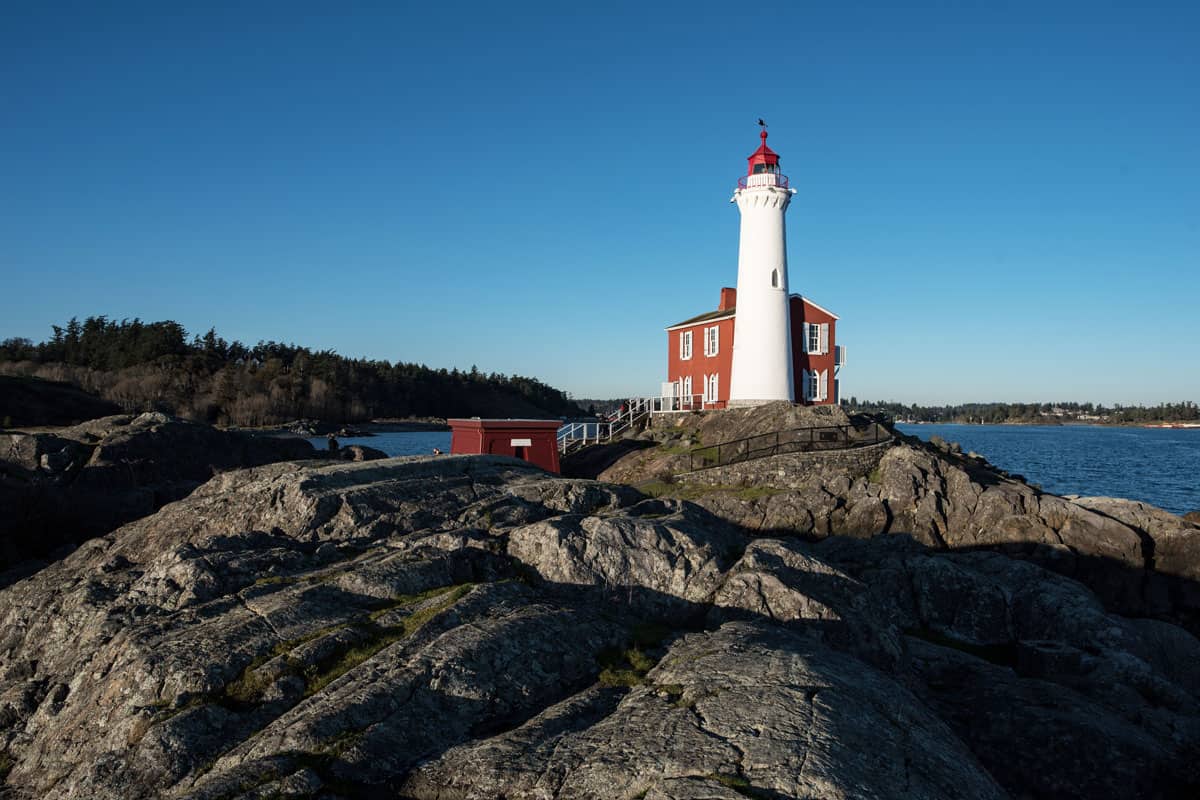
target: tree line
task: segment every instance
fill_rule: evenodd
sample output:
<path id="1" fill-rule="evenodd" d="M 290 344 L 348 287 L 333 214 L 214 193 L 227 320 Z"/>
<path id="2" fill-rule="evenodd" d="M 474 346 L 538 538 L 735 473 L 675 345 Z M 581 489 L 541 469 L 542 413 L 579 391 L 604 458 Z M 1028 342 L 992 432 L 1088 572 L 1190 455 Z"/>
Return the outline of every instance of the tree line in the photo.
<path id="1" fill-rule="evenodd" d="M 850 412 L 882 412 L 898 420 L 938 423 L 985 423 L 989 424 L 1079 422 L 1126 424 L 1158 422 L 1200 422 L 1200 409 L 1195 402 L 1164 403 L 1154 406 L 1106 406 L 1089 402 L 1025 403 L 974 403 L 934 406 L 909 405 L 893 401 L 859 401 L 856 396 L 842 401 L 843 407 Z"/>
<path id="2" fill-rule="evenodd" d="M 214 329 L 190 338 L 184 327 L 173 321 L 111 320 L 102 315 L 52 326 L 52 338 L 39 343 L 21 337 L 0 341 L 0 372 L 67 382 L 116 403 L 128 411 L 161 410 L 191 419 L 218 424 L 245 426 L 275 425 L 298 419 L 315 419 L 332 423 L 355 423 L 380 418 L 475 416 L 575 416 L 582 412 L 565 393 L 531 377 L 480 372 L 474 365 L 469 371 L 434 369 L 422 364 L 348 358 L 330 350 L 315 351 L 306 347 L 265 340 L 251 346 L 221 338 Z"/>

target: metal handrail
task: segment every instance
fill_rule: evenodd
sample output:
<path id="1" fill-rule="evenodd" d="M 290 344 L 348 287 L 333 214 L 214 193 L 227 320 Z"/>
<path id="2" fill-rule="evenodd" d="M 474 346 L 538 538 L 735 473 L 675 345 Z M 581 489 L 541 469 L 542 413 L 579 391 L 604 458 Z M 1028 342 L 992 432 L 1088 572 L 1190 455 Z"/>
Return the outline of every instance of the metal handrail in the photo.
<path id="1" fill-rule="evenodd" d="M 870 438 L 854 438 L 851 434 L 856 428 L 850 425 L 813 426 L 761 434 L 711 445 L 693 448 L 689 453 L 689 467 L 692 472 L 770 456 L 791 453 L 849 449 L 877 444 L 891 439 L 891 434 L 877 422 L 873 422 Z"/>
<path id="2" fill-rule="evenodd" d="M 606 443 L 638 422 L 654 410 L 654 398 L 631 398 L 624 405 L 624 409 L 611 419 L 584 422 L 566 423 L 558 429 L 556 438 L 559 451 L 563 455 L 591 444 Z"/>

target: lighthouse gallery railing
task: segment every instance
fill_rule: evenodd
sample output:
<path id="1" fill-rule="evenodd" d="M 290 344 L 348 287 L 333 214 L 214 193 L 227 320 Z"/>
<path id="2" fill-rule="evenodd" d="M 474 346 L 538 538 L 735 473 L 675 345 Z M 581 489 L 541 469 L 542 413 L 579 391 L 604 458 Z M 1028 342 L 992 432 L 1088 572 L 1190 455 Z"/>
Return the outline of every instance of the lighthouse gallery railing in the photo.
<path id="1" fill-rule="evenodd" d="M 737 185 L 739 189 L 743 189 L 759 187 L 776 187 L 785 189 L 789 188 L 789 181 L 787 176 L 775 173 L 760 173 L 744 176 L 738 179 Z"/>

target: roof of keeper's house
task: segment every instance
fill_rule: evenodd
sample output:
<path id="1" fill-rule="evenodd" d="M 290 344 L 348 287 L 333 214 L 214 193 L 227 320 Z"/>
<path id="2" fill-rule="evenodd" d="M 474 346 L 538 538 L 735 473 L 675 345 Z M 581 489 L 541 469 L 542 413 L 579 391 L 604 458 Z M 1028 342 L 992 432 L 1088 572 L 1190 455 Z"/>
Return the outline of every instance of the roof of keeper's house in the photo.
<path id="1" fill-rule="evenodd" d="M 732 307 L 726 309 L 707 312 L 672 325 L 664 329 L 669 331 L 706 322 L 724 319 L 735 316 L 736 308 Z M 797 299 L 827 314 L 835 320 L 840 319 L 837 315 L 814 302 L 810 299 L 792 292 L 788 297 Z"/>
<path id="2" fill-rule="evenodd" d="M 702 314 L 667 327 L 668 331 L 704 322 L 711 321 L 733 317 L 735 314 L 735 308 L 731 307 L 723 310 L 716 310 Z"/>

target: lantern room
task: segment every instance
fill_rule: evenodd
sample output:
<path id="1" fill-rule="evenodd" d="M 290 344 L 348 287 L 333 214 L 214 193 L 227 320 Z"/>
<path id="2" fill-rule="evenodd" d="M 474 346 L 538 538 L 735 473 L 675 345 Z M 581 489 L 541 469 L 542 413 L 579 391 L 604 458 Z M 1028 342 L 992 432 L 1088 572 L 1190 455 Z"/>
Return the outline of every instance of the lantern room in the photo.
<path id="1" fill-rule="evenodd" d="M 780 174 L 779 156 L 766 145 L 768 134 L 765 129 L 760 132 L 761 146 L 748 158 L 749 166 L 747 175 L 768 173 L 775 174 Z"/>
<path id="2" fill-rule="evenodd" d="M 767 146 L 767 132 L 764 128 L 760 133 L 761 141 L 760 147 L 748 157 L 748 168 L 747 175 L 738 180 L 738 189 L 769 187 L 788 189 L 788 178 L 780 173 L 780 156 Z"/>

